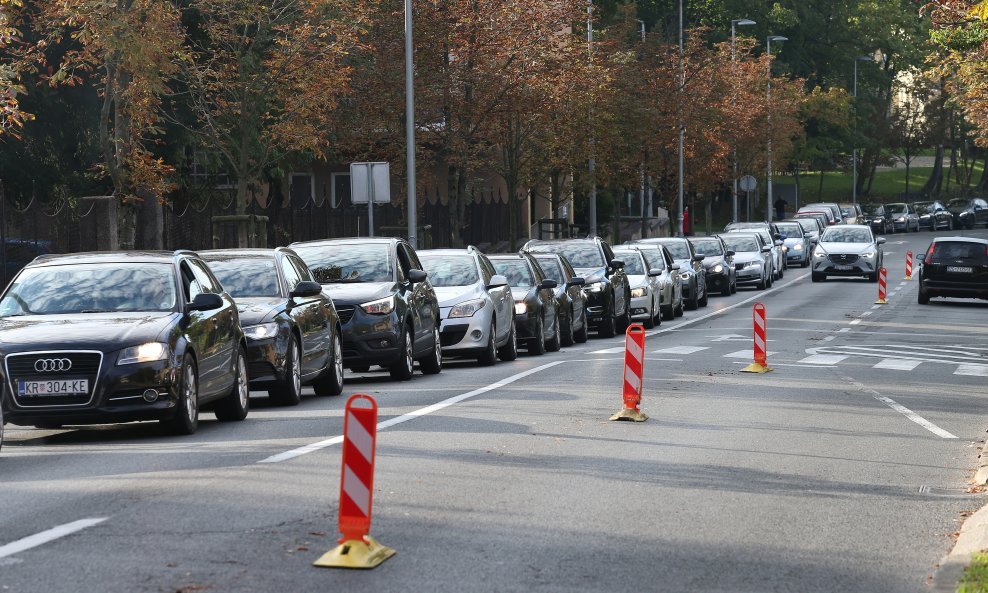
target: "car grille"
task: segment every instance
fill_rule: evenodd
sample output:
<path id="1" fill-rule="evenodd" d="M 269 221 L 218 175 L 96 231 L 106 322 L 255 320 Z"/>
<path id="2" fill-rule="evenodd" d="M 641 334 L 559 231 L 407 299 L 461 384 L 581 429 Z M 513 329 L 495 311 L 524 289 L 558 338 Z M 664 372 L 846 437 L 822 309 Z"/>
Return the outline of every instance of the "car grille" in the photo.
<path id="1" fill-rule="evenodd" d="M 854 263 L 858 261 L 859 257 L 858 255 L 850 254 L 830 254 L 829 257 L 830 261 L 836 264 L 849 264 Z"/>
<path id="2" fill-rule="evenodd" d="M 338 306 L 336 308 L 339 318 L 341 325 L 344 325 L 349 322 L 352 318 L 354 314 L 355 310 L 355 306 L 351 305 L 344 305 Z"/>
<path id="3" fill-rule="evenodd" d="M 467 332 L 467 325 L 461 328 L 449 329 L 441 333 L 441 346 L 446 347 L 452 346 L 458 344 L 465 336 Z"/>
<path id="4" fill-rule="evenodd" d="M 746 264 L 743 263 L 734 264 L 737 271 L 740 271 L 744 269 L 746 265 Z"/>
<path id="5" fill-rule="evenodd" d="M 5 361 L 10 390 L 17 405 L 24 408 L 86 405 L 91 401 L 99 374 L 103 355 L 98 352 L 80 352 L 68 351 L 63 352 L 23 353 L 8 355 Z M 47 380 L 50 379 L 88 379 L 90 393 L 81 395 L 52 396 L 23 398 L 18 395 L 17 380 Z M 67 359 L 72 362 L 70 371 L 52 372 L 39 372 L 34 368 L 39 359 Z"/>

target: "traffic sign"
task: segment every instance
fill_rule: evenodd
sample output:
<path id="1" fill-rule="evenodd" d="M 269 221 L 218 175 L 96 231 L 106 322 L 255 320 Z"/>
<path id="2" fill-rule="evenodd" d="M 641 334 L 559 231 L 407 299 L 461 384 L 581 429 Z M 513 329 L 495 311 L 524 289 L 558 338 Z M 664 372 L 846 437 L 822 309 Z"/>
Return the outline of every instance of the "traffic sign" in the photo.
<path id="1" fill-rule="evenodd" d="M 351 204 L 367 204 L 371 198 L 374 203 L 390 203 L 390 179 L 389 162 L 358 162 L 350 164 L 351 198 Z"/>
<path id="2" fill-rule="evenodd" d="M 741 190 L 747 192 L 755 191 L 757 187 L 757 182 L 756 178 L 750 175 L 744 175 L 740 180 L 739 185 Z"/>

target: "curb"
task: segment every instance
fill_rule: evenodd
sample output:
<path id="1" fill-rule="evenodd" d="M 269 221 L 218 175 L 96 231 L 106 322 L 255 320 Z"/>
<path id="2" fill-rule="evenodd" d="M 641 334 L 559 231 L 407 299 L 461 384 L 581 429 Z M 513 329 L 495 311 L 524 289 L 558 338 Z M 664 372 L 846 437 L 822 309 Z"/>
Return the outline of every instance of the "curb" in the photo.
<path id="1" fill-rule="evenodd" d="M 931 591 L 938 593 L 955 593 L 964 571 L 970 563 L 971 555 L 977 552 L 988 548 L 988 505 L 985 505 L 966 520 L 961 527 L 960 534 L 952 550 L 940 563 L 939 567 L 933 575 Z"/>
<path id="2" fill-rule="evenodd" d="M 988 457 L 986 449 L 988 446 L 988 442 L 982 443 L 981 451 L 979 454 L 979 464 L 974 477 L 975 484 L 980 485 L 988 484 Z"/>

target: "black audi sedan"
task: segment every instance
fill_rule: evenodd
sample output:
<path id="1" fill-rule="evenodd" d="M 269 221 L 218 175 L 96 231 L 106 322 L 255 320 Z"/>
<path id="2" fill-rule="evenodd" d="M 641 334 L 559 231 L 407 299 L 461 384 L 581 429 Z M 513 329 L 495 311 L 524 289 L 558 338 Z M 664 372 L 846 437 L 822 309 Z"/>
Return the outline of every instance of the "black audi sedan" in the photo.
<path id="1" fill-rule="evenodd" d="M 538 254 L 534 256 L 547 279 L 555 280 L 557 285 L 554 291 L 556 298 L 559 315 L 562 346 L 571 346 L 575 343 L 585 343 L 588 339 L 589 325 L 586 308 L 587 298 L 582 289 L 585 284 L 585 279 L 579 277 L 565 256 L 557 254 Z"/>
<path id="2" fill-rule="evenodd" d="M 949 236 L 936 238 L 930 245 L 921 263 L 919 274 L 918 304 L 928 304 L 930 299 L 937 297 L 976 298 L 988 300 L 988 240 L 968 237 Z"/>
<path id="3" fill-rule="evenodd" d="M 45 427 L 158 419 L 176 434 L 190 434 L 197 429 L 200 409 L 212 409 L 220 421 L 239 421 L 247 417 L 249 402 L 246 344 L 235 303 L 199 256 L 191 251 L 88 253 L 40 257 L 25 267 L 0 296 L 0 355 L 2 359 L 4 418 L 12 424 Z"/>
<path id="4" fill-rule="evenodd" d="M 948 201 L 947 208 L 954 218 L 954 228 L 964 228 L 971 229 L 980 224 L 984 224 L 988 229 L 988 202 L 980 198 L 956 198 Z"/>
<path id="5" fill-rule="evenodd" d="M 440 311 L 436 294 L 415 251 L 407 241 L 399 238 L 346 238 L 296 243 L 290 246 L 308 266 L 326 294 L 333 300 L 342 326 L 342 348 L 344 365 L 357 372 L 365 372 L 373 365 L 385 366 L 395 380 L 411 379 L 415 360 L 424 374 L 437 374 L 443 370 L 440 331 Z"/>
<path id="6" fill-rule="evenodd" d="M 702 263 L 705 270 L 706 293 L 719 292 L 724 296 L 729 296 L 737 291 L 736 272 L 733 259 L 734 252 L 729 249 L 721 238 L 716 236 L 689 237 L 689 242 L 693 245 L 695 252 L 704 256 Z"/>
<path id="7" fill-rule="evenodd" d="M 267 390 L 273 402 L 284 405 L 296 405 L 300 402 L 302 386 L 311 383 L 316 395 L 338 395 L 342 392 L 343 370 L 340 322 L 332 301 L 323 294 L 321 285 L 315 281 L 309 269 L 295 253 L 287 248 L 281 247 L 276 249 L 239 249 L 204 251 L 199 252 L 226 290 L 236 300 L 241 323 L 247 340 L 248 366 L 251 388 Z"/>
<path id="8" fill-rule="evenodd" d="M 517 254 L 491 255 L 489 259 L 498 273 L 506 278 L 510 287 L 515 305 L 514 318 L 518 340 L 525 342 L 528 354 L 541 355 L 548 351 L 559 351 L 561 344 L 561 336 L 555 295 L 556 281 L 547 279 L 537 261 L 529 254 L 524 252 Z"/>

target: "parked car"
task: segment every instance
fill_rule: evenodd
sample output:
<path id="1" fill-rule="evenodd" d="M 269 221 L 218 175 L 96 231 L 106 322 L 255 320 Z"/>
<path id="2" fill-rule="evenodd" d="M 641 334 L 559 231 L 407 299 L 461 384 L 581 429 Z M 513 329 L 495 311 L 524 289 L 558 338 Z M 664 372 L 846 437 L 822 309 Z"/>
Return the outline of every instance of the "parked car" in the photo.
<path id="1" fill-rule="evenodd" d="M 254 389 L 267 390 L 272 400 L 280 405 L 297 405 L 301 400 L 302 385 L 311 384 L 317 395 L 339 395 L 343 389 L 342 330 L 335 308 L 302 260 L 290 249 L 281 247 L 276 249 L 230 249 L 199 252 L 223 287 L 236 301 L 240 320 L 247 342 L 247 355 L 250 384 Z"/>
<path id="2" fill-rule="evenodd" d="M 919 216 L 919 227 L 935 231 L 940 229 L 953 230 L 953 216 L 946 206 L 936 199 L 935 201 L 916 202 L 912 205 Z"/>
<path id="3" fill-rule="evenodd" d="M 702 263 L 705 269 L 706 285 L 707 292 L 719 292 L 724 296 L 729 296 L 736 292 L 736 273 L 733 261 L 733 253 L 718 236 L 691 237 L 690 240 L 696 252 L 704 256 Z"/>
<path id="4" fill-rule="evenodd" d="M 858 204 L 852 203 L 840 203 L 838 205 L 842 219 L 844 224 L 864 224 L 864 217 L 862 208 Z"/>
<path id="5" fill-rule="evenodd" d="M 555 253 L 565 256 L 579 276 L 585 279 L 584 291 L 588 299 L 587 310 L 590 322 L 596 326 L 598 333 L 601 337 L 613 337 L 619 331 L 623 331 L 630 322 L 630 288 L 620 260 L 614 257 L 613 250 L 607 242 L 597 237 L 585 239 L 548 240 L 532 240 L 523 245 L 523 250 L 532 254 Z"/>
<path id="6" fill-rule="evenodd" d="M 657 244 L 662 245 L 672 254 L 675 263 L 679 264 L 683 296 L 687 310 L 694 310 L 708 305 L 708 298 L 706 287 L 705 269 L 702 264 L 702 259 L 686 238 L 671 237 L 669 238 L 653 238 L 638 240 L 633 244 Z"/>
<path id="7" fill-rule="evenodd" d="M 4 273 L 1 286 L 6 286 L 13 277 L 26 265 L 38 256 L 52 253 L 52 242 L 47 240 L 37 240 L 9 238 L 4 241 L 0 255 L 4 263 Z"/>
<path id="8" fill-rule="evenodd" d="M 814 218 L 793 218 L 783 222 L 794 222 L 799 224 L 802 228 L 804 233 L 811 245 L 815 245 L 819 238 L 825 227 L 820 221 Z"/>
<path id="9" fill-rule="evenodd" d="M 52 428 L 64 425 L 159 420 L 174 434 L 191 434 L 197 429 L 200 410 L 212 408 L 220 421 L 240 421 L 248 415 L 249 397 L 246 345 L 235 303 L 199 256 L 189 251 L 88 253 L 42 257 L 27 265 L 0 296 L 0 351 L 7 388 L 2 402 L 7 423 Z"/>
<path id="10" fill-rule="evenodd" d="M 583 290 L 585 279 L 577 275 L 574 269 L 564 255 L 555 254 L 534 254 L 535 258 L 547 278 L 557 282 L 555 293 L 559 315 L 562 346 L 570 346 L 577 342 L 582 343 L 587 342 L 590 323 L 587 316 L 587 297 Z"/>
<path id="11" fill-rule="evenodd" d="M 659 277 L 660 309 L 663 320 L 671 320 L 684 314 L 683 284 L 680 279 L 680 265 L 676 263 L 670 252 L 665 246 L 658 244 L 639 243 L 635 245 L 643 254 L 650 270 L 659 270 L 663 273 Z"/>
<path id="12" fill-rule="evenodd" d="M 782 240 L 786 248 L 787 265 L 797 265 L 801 267 L 808 267 L 810 263 L 811 251 L 813 244 L 803 230 L 803 226 L 797 222 L 779 222 L 777 226 L 781 234 Z"/>
<path id="13" fill-rule="evenodd" d="M 489 257 L 498 274 L 505 276 L 511 289 L 514 301 L 514 319 L 518 339 L 525 342 L 528 354 L 541 355 L 548 351 L 558 351 L 561 346 L 561 335 L 554 291 L 557 285 L 554 280 L 547 279 L 537 262 L 530 254 L 522 252 L 517 254 L 493 255 Z"/>
<path id="14" fill-rule="evenodd" d="M 842 224 L 846 223 L 840 205 L 836 203 L 831 203 L 809 203 L 800 208 L 799 211 L 808 210 L 819 210 L 824 211 L 829 210 L 833 215 L 834 224 Z"/>
<path id="15" fill-rule="evenodd" d="M 978 298 L 988 300 L 988 240 L 968 237 L 938 237 L 931 243 L 921 264 L 919 272 L 918 304 L 928 304 L 931 298 L 941 297 Z"/>
<path id="16" fill-rule="evenodd" d="M 805 211 L 801 212 L 797 212 L 793 217 L 793 219 L 798 220 L 804 218 L 812 218 L 818 220 L 821 224 L 822 228 L 825 228 L 833 224 L 833 219 L 829 216 L 830 212 L 816 211 Z"/>
<path id="17" fill-rule="evenodd" d="M 900 231 L 908 233 L 910 230 L 919 231 L 919 216 L 910 204 L 904 203 L 891 203 L 885 205 L 886 210 L 890 212 L 893 225 L 893 232 L 898 232 Z"/>
<path id="18" fill-rule="evenodd" d="M 883 251 L 881 246 L 885 243 L 885 238 L 875 237 L 868 225 L 842 225 L 829 228 L 824 232 L 814 252 L 811 277 L 813 282 L 825 281 L 828 276 L 863 276 L 874 282 L 878 280 L 879 270 L 883 264 Z"/>
<path id="19" fill-rule="evenodd" d="M 771 246 L 767 245 L 761 235 L 755 233 L 733 232 L 720 235 L 729 249 L 735 252 L 734 257 L 734 263 L 736 271 L 736 281 L 739 286 L 750 285 L 754 284 L 760 290 L 772 286 L 772 264 Z"/>
<path id="20" fill-rule="evenodd" d="M 865 214 L 865 219 L 874 233 L 885 234 L 892 232 L 894 228 L 891 211 L 882 204 L 874 203 L 876 204 L 867 204 L 862 207 Z"/>
<path id="21" fill-rule="evenodd" d="M 660 270 L 649 267 L 640 249 L 632 247 L 615 248 L 615 255 L 625 262 L 625 271 L 628 276 L 632 291 L 631 313 L 632 321 L 640 321 L 646 329 L 650 329 L 661 323 L 661 293 L 659 285 Z"/>
<path id="22" fill-rule="evenodd" d="M 514 303 L 507 279 L 498 273 L 488 258 L 475 247 L 465 249 L 443 249 L 419 251 L 418 255 L 436 293 L 439 302 L 441 323 L 440 332 L 443 355 L 476 358 L 481 365 L 492 365 L 497 359 L 514 360 L 517 356 L 517 337 L 514 321 Z"/>
<path id="23" fill-rule="evenodd" d="M 828 208 L 818 207 L 801 207 L 793 217 L 799 217 L 800 215 L 811 214 L 821 214 L 825 216 L 827 226 L 836 225 L 838 220 L 835 216 L 833 211 Z"/>
<path id="24" fill-rule="evenodd" d="M 754 226 L 728 229 L 727 233 L 734 232 L 743 232 L 760 234 L 763 240 L 763 243 L 771 248 L 772 264 L 771 272 L 773 281 L 783 278 L 784 274 L 783 266 L 787 258 L 783 249 L 784 243 L 781 238 L 781 233 L 775 233 L 770 231 L 769 227 L 764 225 L 760 227 Z"/>
<path id="25" fill-rule="evenodd" d="M 988 202 L 980 198 L 955 198 L 948 202 L 947 207 L 953 216 L 954 228 L 966 228 L 970 229 L 979 224 L 984 224 L 988 228 Z"/>
<path id="26" fill-rule="evenodd" d="M 423 374 L 439 374 L 442 369 L 439 306 L 435 291 L 429 282 L 415 251 L 405 240 L 397 238 L 346 238 L 296 243 L 291 246 L 307 265 L 325 292 L 334 302 L 343 329 L 342 340 L 344 365 L 356 372 L 366 372 L 371 365 L 379 365 L 388 369 L 393 379 L 406 380 L 411 378 L 416 360 Z"/>

